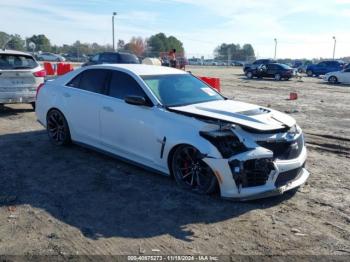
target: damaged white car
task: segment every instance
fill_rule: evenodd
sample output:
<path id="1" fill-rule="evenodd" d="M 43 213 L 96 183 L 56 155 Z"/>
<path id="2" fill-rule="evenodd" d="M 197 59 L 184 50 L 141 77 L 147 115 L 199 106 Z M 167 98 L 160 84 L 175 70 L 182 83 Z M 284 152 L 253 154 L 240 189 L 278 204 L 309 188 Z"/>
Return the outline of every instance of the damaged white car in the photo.
<path id="1" fill-rule="evenodd" d="M 243 200 L 275 195 L 300 186 L 307 180 L 309 173 L 304 167 L 307 154 L 302 131 L 293 118 L 272 109 L 227 99 L 206 84 L 189 73 L 172 68 L 142 65 L 109 65 L 106 64 L 81 68 L 52 81 L 49 81 L 38 90 L 36 112 L 38 120 L 46 127 L 50 140 L 57 145 L 64 145 L 73 142 L 91 147 L 167 175 L 173 175 L 177 183 L 183 188 L 204 194 L 210 193 L 219 187 L 222 197 Z"/>

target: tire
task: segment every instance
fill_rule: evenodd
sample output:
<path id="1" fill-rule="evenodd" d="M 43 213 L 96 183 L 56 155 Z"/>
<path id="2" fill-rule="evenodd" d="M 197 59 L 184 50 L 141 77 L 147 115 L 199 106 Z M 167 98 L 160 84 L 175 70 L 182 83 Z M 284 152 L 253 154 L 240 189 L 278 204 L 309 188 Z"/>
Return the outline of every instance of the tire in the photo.
<path id="1" fill-rule="evenodd" d="M 249 71 L 249 72 L 246 73 L 246 75 L 248 79 L 252 79 L 253 77 L 253 73 Z"/>
<path id="2" fill-rule="evenodd" d="M 311 70 L 307 70 L 306 74 L 307 74 L 308 77 L 312 77 L 313 76 L 313 72 Z"/>
<path id="3" fill-rule="evenodd" d="M 303 71 L 300 67 L 298 70 L 298 73 L 303 73 Z"/>
<path id="4" fill-rule="evenodd" d="M 331 76 L 328 78 L 328 82 L 333 84 L 337 84 L 338 82 L 338 80 L 336 76 Z"/>
<path id="5" fill-rule="evenodd" d="M 217 179 L 214 173 L 210 167 L 200 158 L 200 154 L 198 150 L 192 146 L 188 145 L 182 145 L 177 148 L 172 156 L 171 163 L 171 170 L 177 183 L 181 188 L 200 194 L 209 194 L 214 192 L 218 186 Z"/>
<path id="6" fill-rule="evenodd" d="M 67 122 L 64 116 L 60 111 L 56 109 L 51 109 L 47 115 L 47 125 L 46 125 L 49 138 L 49 139 L 54 145 L 59 146 L 63 146 L 68 145 L 71 143 L 71 139 L 69 127 Z"/>
<path id="7" fill-rule="evenodd" d="M 275 73 L 274 78 L 276 81 L 280 81 L 282 79 L 280 74 L 276 74 Z"/>
<path id="8" fill-rule="evenodd" d="M 35 111 L 36 106 L 35 108 L 35 102 L 32 102 L 30 103 L 34 111 Z"/>

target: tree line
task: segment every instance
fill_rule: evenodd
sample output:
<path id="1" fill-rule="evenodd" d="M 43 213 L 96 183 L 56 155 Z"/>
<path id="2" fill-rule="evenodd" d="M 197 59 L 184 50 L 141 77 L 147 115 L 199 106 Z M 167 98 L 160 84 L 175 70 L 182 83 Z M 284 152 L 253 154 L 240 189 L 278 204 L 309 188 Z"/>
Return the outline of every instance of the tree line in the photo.
<path id="1" fill-rule="evenodd" d="M 108 44 L 103 45 L 96 43 L 84 43 L 78 40 L 72 44 L 68 44 L 58 45 L 52 44 L 48 37 L 43 34 L 34 35 L 23 39 L 19 34 L 10 34 L 0 31 L 0 49 L 6 44 L 6 48 L 22 51 L 37 52 L 50 52 L 60 54 L 67 54 L 73 56 L 91 55 L 97 53 L 107 51 L 113 51 L 112 45 Z M 164 53 L 168 52 L 172 49 L 176 49 L 178 54 L 184 54 L 185 50 L 182 42 L 174 36 L 167 36 L 163 33 L 158 33 L 147 38 L 137 37 L 132 37 L 127 43 L 123 40 L 119 40 L 117 44 L 117 50 L 122 51 L 131 52 L 140 57 L 159 57 L 160 53 Z M 253 48 L 251 44 L 244 44 L 242 47 L 238 44 L 229 44 L 223 43 L 214 50 L 214 56 L 216 60 L 226 61 L 229 60 L 245 60 L 255 56 Z M 34 47 L 30 43 L 35 43 L 35 48 L 31 48 Z"/>

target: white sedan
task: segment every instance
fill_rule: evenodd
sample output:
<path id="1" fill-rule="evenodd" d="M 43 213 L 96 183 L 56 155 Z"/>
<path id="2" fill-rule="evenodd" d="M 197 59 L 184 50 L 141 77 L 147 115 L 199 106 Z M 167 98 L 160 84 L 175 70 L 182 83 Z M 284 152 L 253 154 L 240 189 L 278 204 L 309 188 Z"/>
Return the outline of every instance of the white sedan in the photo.
<path id="1" fill-rule="evenodd" d="M 274 195 L 299 187 L 308 179 L 309 173 L 304 167 L 307 155 L 302 131 L 293 118 L 275 110 L 255 105 L 227 99 L 206 84 L 189 73 L 172 68 L 143 65 L 111 65 L 105 64 L 81 68 L 47 83 L 38 90 L 36 113 L 39 122 L 46 127 L 49 138 L 55 145 L 62 146 L 73 142 L 90 147 L 166 175 L 173 175 L 179 186 L 201 194 L 208 194 L 220 188 L 221 197 L 244 200 Z"/>
<path id="2" fill-rule="evenodd" d="M 323 79 L 328 82 L 334 84 L 341 83 L 346 84 L 350 84 L 350 68 L 340 71 L 332 72 L 326 74 Z"/>

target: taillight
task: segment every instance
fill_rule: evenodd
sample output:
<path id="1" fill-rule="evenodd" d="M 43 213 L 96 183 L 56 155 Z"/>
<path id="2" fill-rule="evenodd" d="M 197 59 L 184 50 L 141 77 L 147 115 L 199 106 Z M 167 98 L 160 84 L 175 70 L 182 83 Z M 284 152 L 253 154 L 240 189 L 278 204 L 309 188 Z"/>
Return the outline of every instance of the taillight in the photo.
<path id="1" fill-rule="evenodd" d="M 37 77 L 45 77 L 46 76 L 46 72 L 44 69 L 33 73 L 34 76 Z"/>
<path id="2" fill-rule="evenodd" d="M 41 88 L 44 86 L 44 83 L 41 83 L 38 87 L 36 91 L 36 100 L 37 98 L 37 97 Z"/>

